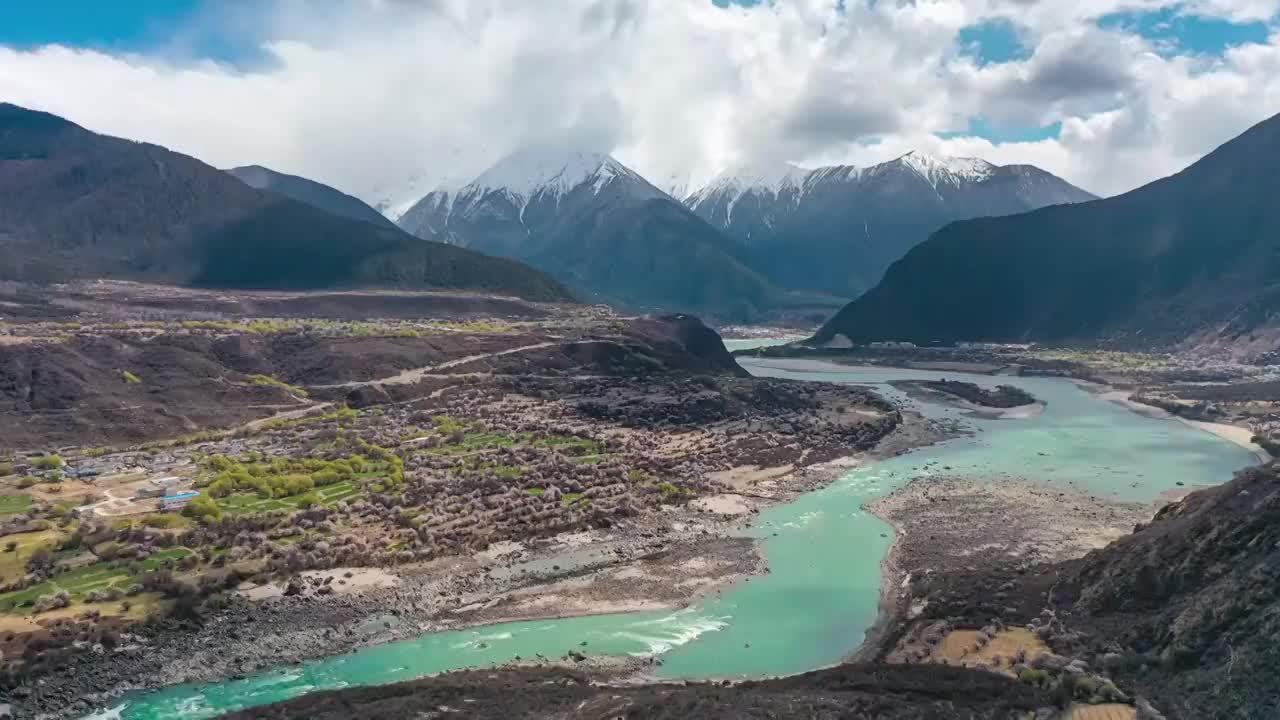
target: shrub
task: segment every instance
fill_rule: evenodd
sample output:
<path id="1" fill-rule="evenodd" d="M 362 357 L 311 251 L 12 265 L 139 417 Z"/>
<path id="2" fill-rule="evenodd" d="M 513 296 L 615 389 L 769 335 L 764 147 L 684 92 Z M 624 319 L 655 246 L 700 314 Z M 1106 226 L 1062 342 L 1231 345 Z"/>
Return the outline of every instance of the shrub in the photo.
<path id="1" fill-rule="evenodd" d="M 180 515 L 169 513 L 161 513 L 149 516 L 145 520 L 145 524 L 149 527 L 161 529 L 170 529 L 182 527 L 186 524 Z"/>
<path id="2" fill-rule="evenodd" d="M 1074 696 L 1078 699 L 1087 700 L 1091 698 L 1099 689 L 1099 683 L 1091 678 L 1087 677 L 1077 677 L 1072 681 L 1072 688 Z"/>
<path id="3" fill-rule="evenodd" d="M 52 595 L 41 596 L 36 602 L 33 607 L 34 613 L 39 613 L 51 610 L 68 607 L 70 604 L 70 595 L 65 591 L 60 591 Z"/>
<path id="4" fill-rule="evenodd" d="M 63 460 L 59 455 L 51 454 L 37 459 L 33 464 L 36 468 L 51 470 L 61 468 L 63 464 Z"/>
<path id="5" fill-rule="evenodd" d="M 1049 680 L 1049 675 L 1045 670 L 1025 669 L 1019 673 L 1018 680 L 1023 683 L 1037 687 L 1045 687 Z"/>
<path id="6" fill-rule="evenodd" d="M 251 385 L 258 386 L 279 388 L 297 397 L 306 398 L 309 394 L 303 389 L 281 381 L 269 375 L 256 374 L 246 376 Z"/>
<path id="7" fill-rule="evenodd" d="M 15 473 L 15 469 L 13 463 L 4 462 L 0 462 L 0 477 L 11 475 Z"/>
<path id="8" fill-rule="evenodd" d="M 36 478 L 32 476 L 25 476 L 18 481 L 18 487 L 23 488 L 28 488 L 34 486 L 38 482 Z"/>
<path id="9" fill-rule="evenodd" d="M 203 523 L 210 523 L 215 522 L 221 518 L 222 510 L 215 500 L 206 496 L 202 495 L 192 499 L 183 510 L 184 515 L 194 518 Z"/>

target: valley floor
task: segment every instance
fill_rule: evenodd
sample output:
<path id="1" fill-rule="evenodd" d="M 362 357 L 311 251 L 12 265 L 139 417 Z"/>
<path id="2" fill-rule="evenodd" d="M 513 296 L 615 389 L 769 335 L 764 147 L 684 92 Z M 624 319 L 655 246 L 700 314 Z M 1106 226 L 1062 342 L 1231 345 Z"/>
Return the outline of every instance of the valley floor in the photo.
<path id="1" fill-rule="evenodd" d="M 132 691 L 221 679 L 435 632 L 510 621 L 678 608 L 767 571 L 757 545 L 739 532 L 755 513 L 825 485 L 866 459 L 891 457 L 950 436 L 955 429 L 895 405 L 862 387 L 746 376 L 712 331 L 691 318 L 620 318 L 600 309 L 438 294 L 223 294 L 117 284 L 16 294 L 5 307 L 21 309 L 0 335 L 0 383 L 9 451 L 0 455 L 0 589 L 5 694 L 18 716 L 76 717 Z M 1038 673 L 1064 631 L 1057 619 L 1041 617 L 1061 565 L 1105 546 L 1151 518 L 1158 506 L 1105 500 L 1006 476 L 997 485 L 941 474 L 909 483 L 868 507 L 896 530 L 885 568 L 883 617 L 857 659 L 913 664 L 912 670 L 854 666 L 772 683 L 804 692 L 856 676 L 868 691 L 901 686 L 908 696 L 928 677 L 956 688 L 954 699 L 917 697 L 889 718 L 932 707 L 947 717 L 1013 717 L 1055 704 L 1049 690 L 1063 687 L 1088 708 L 1057 704 L 1073 716 L 1132 711 L 1134 701 L 1095 673 L 1075 686 Z M 1234 422 L 1247 409 L 1255 420 L 1269 412 L 1251 393 L 1225 411 L 1168 399 L 1167 393 L 1207 391 L 1172 381 L 1188 372 L 1174 363 L 1138 366 L 1107 356 L 1102 364 L 986 352 L 958 357 L 836 356 L 834 362 L 1063 375 L 1109 383 L 1190 421 Z M 598 658 L 586 647 L 561 658 L 520 658 L 514 679 L 568 671 L 611 680 L 652 677 L 654 658 Z M 1045 406 L 1020 399 L 946 387 L 950 404 L 983 418 L 1029 419 Z M 982 665 L 1023 682 L 959 675 L 939 664 Z M 772 685 L 746 683 L 742 701 L 773 707 Z M 181 490 L 199 494 L 167 511 L 157 497 Z M 908 385 L 904 392 L 938 402 L 937 388 Z M 371 302 L 391 316 L 363 321 Z M 984 696 L 963 699 L 963 688 L 985 684 Z"/>
<path id="2" fill-rule="evenodd" d="M 510 620 L 680 607 L 764 569 L 754 543 L 735 534 L 754 512 L 829 482 L 888 434 L 899 451 L 934 439 L 938 432 L 861 388 L 750 378 L 731 360 L 715 334 L 691 318 L 623 319 L 597 309 L 436 294 L 376 294 L 375 301 L 394 315 L 380 320 L 346 319 L 367 312 L 367 294 L 222 293 L 108 283 L 46 291 L 24 289 L 7 300 L 21 319 L 4 327 L 0 358 L 7 450 L 0 458 L 0 531 L 15 548 L 0 569 L 0 618 L 8 695 L 16 712 L 73 717 L 131 690 L 222 678 L 439 630 Z M 160 498 L 196 492 L 166 512 Z"/>

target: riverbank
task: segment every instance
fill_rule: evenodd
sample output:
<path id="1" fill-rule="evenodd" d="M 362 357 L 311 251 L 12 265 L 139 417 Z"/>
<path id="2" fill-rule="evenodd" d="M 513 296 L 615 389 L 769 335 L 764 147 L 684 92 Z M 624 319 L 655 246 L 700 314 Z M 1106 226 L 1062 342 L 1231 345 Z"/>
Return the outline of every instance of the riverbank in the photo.
<path id="1" fill-rule="evenodd" d="M 149 634 L 125 635 L 121 646 L 108 652 L 84 654 L 70 672 L 48 678 L 39 686 L 42 717 L 69 718 L 116 704 L 127 695 L 178 684 L 214 682 L 396 642 L 423 635 L 519 620 L 546 619 L 659 609 L 677 610 L 765 569 L 754 540 L 731 536 L 742 521 L 690 510 L 672 512 L 672 530 L 631 528 L 618 532 L 589 532 L 527 545 L 495 559 L 477 555 L 391 569 L 394 584 L 325 594 L 333 584 L 306 582 L 288 594 L 254 602 L 244 598 L 205 619 L 200 627 L 159 627 Z M 612 669 L 613 673 L 639 670 L 640 662 Z"/>
<path id="2" fill-rule="evenodd" d="M 1263 463 L 1274 456 L 1252 439 L 1258 435 L 1274 443 L 1280 436 L 1280 385 L 1271 369 L 1254 365 L 1218 361 L 1190 353 L 1143 353 L 1006 346 L 955 348 L 859 348 L 838 351 L 787 347 L 769 347 L 760 352 L 766 358 L 791 358 L 834 366 L 888 368 L 995 376 L 1062 377 L 1098 394 L 1113 393 L 1109 398 L 1150 417 L 1175 418 L 1197 429 L 1212 433 L 1251 451 Z M 1137 391 L 1171 395 L 1175 401 L 1187 394 L 1184 404 L 1212 403 L 1221 411 L 1214 420 L 1193 419 L 1162 411 L 1158 407 L 1128 400 Z"/>
<path id="3" fill-rule="evenodd" d="M 116 650 L 81 654 L 67 671 L 45 678 L 38 688 L 41 709 L 51 717 L 73 717 L 115 703 L 124 695 L 177 684 L 245 677 L 266 670 L 440 632 L 511 622 L 643 611 L 677 611 L 767 571 L 755 540 L 740 536 L 755 514 L 827 485 L 868 459 L 902 453 L 947 436 L 944 430 L 910 412 L 900 421 L 894 410 L 895 430 L 872 451 L 849 453 L 837 443 L 815 442 L 794 451 L 780 447 L 766 426 L 745 426 L 738 431 L 742 464 L 708 473 L 707 483 L 718 491 L 607 527 L 518 542 L 495 543 L 481 552 L 379 570 L 307 571 L 299 582 L 246 586 L 240 598 L 206 617 L 200 627 L 173 624 L 125 636 Z M 814 406 L 813 417 L 826 424 L 845 415 L 861 423 L 882 418 L 888 406 L 873 410 L 849 401 L 868 396 L 863 390 L 829 387 L 834 394 Z M 697 449 L 713 427 L 670 433 L 662 446 Z M 614 677 L 646 671 L 646 659 L 604 662 L 601 670 Z M 580 650 L 592 667 L 603 661 L 588 647 Z M 799 416 L 782 412 L 774 419 L 791 424 Z M 775 393 L 780 381 L 763 380 L 760 385 Z M 626 436 L 635 442 L 642 428 L 626 428 Z M 823 398 L 824 386 L 804 384 Z M 563 661 L 549 656 L 535 661 L 548 664 Z M 253 603 L 245 595 L 270 598 Z"/>
<path id="4" fill-rule="evenodd" d="M 1254 433 L 1250 427 L 1226 423 L 1194 420 L 1181 417 L 1157 407 L 1132 400 L 1133 392 L 1091 382 L 1077 381 L 1081 386 L 1102 399 L 1119 404 L 1139 414 L 1153 418 L 1175 420 L 1193 428 L 1210 433 L 1250 451 L 1262 464 L 1270 461 L 1274 458 L 1268 451 L 1253 441 Z"/>
<path id="5" fill-rule="evenodd" d="M 635 659 L 602 670 L 610 681 L 623 677 L 754 677 L 790 674 L 835 662 L 859 641 L 873 618 L 881 589 L 902 587 L 905 576 L 878 570 L 885 559 L 911 573 L 903 596 L 916 597 L 915 587 L 971 560 L 987 568 L 987 555 L 1007 545 L 1033 559 L 1044 556 L 1040 545 L 1062 543 L 1061 537 L 1039 538 L 1028 551 L 1008 537 L 1004 546 L 979 533 L 956 546 L 978 551 L 926 565 L 930 572 L 910 572 L 912 541 L 949 545 L 950 539 L 900 526 L 901 543 L 890 554 L 889 530 L 862 508 L 916 477 L 962 477 L 971 480 L 1032 478 L 1033 499 L 1044 509 L 1082 495 L 1151 498 L 1184 479 L 1187 486 L 1211 483 L 1245 454 L 1233 447 L 1171 423 L 1153 422 L 1094 398 L 1065 383 L 1041 379 L 1013 381 L 1047 401 L 1048 410 L 1040 417 L 1014 422 L 971 421 L 978 431 L 927 454 L 899 456 L 893 445 L 909 433 L 895 432 L 878 445 L 875 464 L 828 463 L 843 482 L 782 507 L 768 502 L 775 494 L 770 484 L 793 476 L 782 462 L 761 453 L 730 478 L 715 477 L 723 489 L 705 500 L 735 499 L 734 511 L 762 496 L 770 509 L 751 534 L 764 540 L 773 572 L 745 579 L 722 599 L 710 596 L 689 614 L 631 613 L 544 624 L 544 620 L 459 633 L 436 634 L 396 649 L 372 648 L 370 652 L 313 665 L 304 672 L 284 670 L 240 683 L 223 683 L 208 691 L 172 693 L 138 718 L 164 717 L 181 703 L 207 701 L 222 710 L 271 699 L 281 700 L 315 688 L 385 683 L 457 668 L 461 656 L 486 665 L 541 652 L 538 662 L 568 662 L 580 667 L 595 664 L 595 657 L 633 654 Z M 980 628 L 1012 606 L 1025 623 L 1036 616 L 1046 588 L 1014 597 L 981 568 L 940 588 L 953 594 L 986 590 L 973 607 Z M 999 496 L 943 504 L 962 519 L 980 507 L 1017 508 L 1026 498 Z M 1028 513 L 1030 529 L 1063 524 L 1073 538 L 1094 535 L 1058 514 Z M 845 370 L 828 378 L 844 383 L 882 384 L 900 376 L 894 371 L 855 375 Z M 507 606 L 493 605 L 493 619 L 511 619 L 506 610 L 528 611 L 539 595 L 533 586 Z M 956 413 L 931 405 L 920 410 L 949 423 Z M 638 570 L 622 568 L 615 580 L 647 582 Z M 1010 526 L 1008 519 L 997 516 L 982 523 L 985 532 Z M 374 672 L 375 667 L 406 664 L 411 675 Z M 935 613 L 939 606 L 906 604 L 904 613 Z M 662 667 L 643 663 L 659 646 L 672 648 L 661 655 Z M 802 588 L 806 601 L 799 613 L 790 599 Z M 778 368 L 785 377 L 799 377 L 798 367 Z M 698 506 L 710 516 L 716 512 L 699 498 Z M 568 578 L 562 589 L 573 592 L 579 586 Z M 901 427 L 911 427 L 910 413 L 903 413 Z M 696 536 L 680 542 L 690 546 L 702 541 Z M 876 639 L 875 627 L 867 636 L 869 648 Z M 746 519 L 741 512 L 723 517 Z"/>
<path id="6" fill-rule="evenodd" d="M 1149 520 L 1163 503 L 1148 504 L 1121 502 L 1084 493 L 1069 491 L 1024 478 L 1007 476 L 984 478 L 934 476 L 917 478 L 866 507 L 894 529 L 894 541 L 885 560 L 881 603 L 886 612 L 878 635 L 858 660 L 886 659 L 897 662 L 923 659 L 912 655 L 920 648 L 911 642 L 897 644 L 906 628 L 927 609 L 929 595 L 951 593 L 951 588 L 937 586 L 945 578 L 967 578 L 1024 573 L 1039 565 L 1078 558 L 1131 532 L 1136 524 Z M 992 587 L 990 600 L 997 604 L 1010 599 Z"/>

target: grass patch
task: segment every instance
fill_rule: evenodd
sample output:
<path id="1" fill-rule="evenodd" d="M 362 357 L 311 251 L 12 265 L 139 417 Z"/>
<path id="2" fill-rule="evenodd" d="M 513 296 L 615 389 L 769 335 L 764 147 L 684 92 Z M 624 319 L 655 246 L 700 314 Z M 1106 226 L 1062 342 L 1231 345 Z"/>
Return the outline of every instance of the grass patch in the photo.
<path id="1" fill-rule="evenodd" d="M 365 494 L 364 490 L 353 482 L 347 481 L 319 488 L 315 491 L 321 505 L 329 506 L 334 505 L 340 502 L 347 501 Z"/>
<path id="2" fill-rule="evenodd" d="M 439 331 L 472 334 L 507 334 L 514 331 L 513 326 L 490 321 L 478 320 L 461 322 L 437 321 L 431 323 L 428 327 L 433 330 Z"/>
<path id="3" fill-rule="evenodd" d="M 610 454 L 596 454 L 594 455 L 581 456 L 569 458 L 571 462 L 582 465 L 598 465 L 614 455 Z"/>
<path id="4" fill-rule="evenodd" d="M 572 436 L 554 435 L 546 438 L 534 439 L 531 444 L 536 447 L 543 447 L 557 449 L 567 455 L 580 457 L 584 456 L 601 455 L 604 451 L 603 444 L 595 440 Z"/>
<path id="5" fill-rule="evenodd" d="M 122 380 L 127 384 L 132 385 L 142 384 L 139 376 L 127 370 L 121 370 L 120 372 Z"/>
<path id="6" fill-rule="evenodd" d="M 216 474 L 197 483 L 205 494 L 217 502 L 217 507 L 235 514 L 289 511 L 318 504 L 331 505 L 365 494 L 367 487 L 376 492 L 397 487 L 403 482 L 403 460 L 391 451 L 358 439 L 352 442 L 340 438 L 337 442 L 355 452 L 346 457 L 330 460 L 313 457 L 293 458 L 277 457 L 268 459 L 259 454 L 251 453 L 238 459 L 215 455 L 205 459 L 201 465 Z"/>
<path id="7" fill-rule="evenodd" d="M 494 432 L 482 432 L 478 433 L 467 433 L 460 442 L 447 444 L 430 450 L 429 454 L 444 455 L 454 455 L 513 446 L 517 444 L 518 438 Z"/>
<path id="8" fill-rule="evenodd" d="M 341 425 L 345 425 L 355 421 L 358 416 L 356 411 L 345 406 L 340 409 L 326 414 L 306 416 L 298 418 L 274 420 L 261 424 L 260 429 L 265 431 L 292 428 L 319 423 L 335 422 Z"/>
<path id="9" fill-rule="evenodd" d="M 7 580 L 13 580 L 26 574 L 25 564 L 27 560 L 35 550 L 41 547 L 47 547 L 51 548 L 61 541 L 64 536 L 62 532 L 55 530 L 39 531 L 10 535 L 0 539 L 0 578 Z M 2 550 L 11 542 L 15 544 L 15 548 L 12 552 Z"/>
<path id="10" fill-rule="evenodd" d="M 88 611 L 96 611 L 103 617 L 110 617 L 133 621 L 140 621 L 145 619 L 155 611 L 171 605 L 171 601 L 166 600 L 158 593 L 142 593 L 126 599 L 129 605 L 127 611 L 122 600 L 93 603 L 76 603 L 67 608 L 55 610 L 41 614 L 38 619 L 42 621 L 65 618 L 73 618 Z M 35 617 L 24 614 L 10 613 L 0 615 L 0 632 L 13 633 L 30 632 L 40 629 Z"/>
<path id="11" fill-rule="evenodd" d="M 191 523 L 190 519 L 176 513 L 157 513 L 159 514 L 150 515 L 145 518 L 144 522 L 145 526 L 160 529 L 180 529 L 190 527 Z"/>
<path id="12" fill-rule="evenodd" d="M 250 385 L 266 387 L 272 387 L 282 389 L 296 397 L 303 398 L 308 398 L 308 393 L 304 389 L 284 382 L 269 375 L 257 374 L 252 374 L 247 376 Z"/>
<path id="13" fill-rule="evenodd" d="M 261 498 L 254 494 L 236 494 L 219 499 L 218 504 L 225 512 L 232 515 L 262 513 L 277 511 L 290 511 L 296 509 L 295 505 L 291 504 L 284 499 L 270 498 Z"/>
<path id="14" fill-rule="evenodd" d="M 526 493 L 532 496 L 538 497 L 544 494 L 545 490 L 544 488 L 535 487 L 526 489 Z"/>
<path id="15" fill-rule="evenodd" d="M 523 476 L 525 468 L 517 466 L 509 466 L 503 465 L 492 468 L 494 472 L 500 479 L 509 480 L 517 479 Z"/>
<path id="16" fill-rule="evenodd" d="M 8 610 L 27 607 L 33 604 L 41 597 L 64 591 L 77 600 L 93 590 L 105 590 L 113 587 L 124 591 L 137 584 L 125 570 L 106 567 L 105 563 L 99 563 L 88 567 L 60 574 L 47 581 L 22 590 L 0 595 L 0 610 Z"/>
<path id="17" fill-rule="evenodd" d="M 32 498 L 28 495 L 0 495 L 0 515 L 9 515 L 21 513 L 30 509 L 33 503 Z"/>
<path id="18" fill-rule="evenodd" d="M 165 562 L 170 560 L 175 561 L 181 560 L 194 554 L 193 550 L 183 547 L 177 547 L 164 550 L 153 554 L 142 561 L 142 565 L 148 571 L 158 570 Z"/>
<path id="19" fill-rule="evenodd" d="M 57 455 L 46 455 L 35 460 L 32 464 L 38 469 L 47 470 L 60 469 L 63 465 L 63 461 L 61 457 Z"/>

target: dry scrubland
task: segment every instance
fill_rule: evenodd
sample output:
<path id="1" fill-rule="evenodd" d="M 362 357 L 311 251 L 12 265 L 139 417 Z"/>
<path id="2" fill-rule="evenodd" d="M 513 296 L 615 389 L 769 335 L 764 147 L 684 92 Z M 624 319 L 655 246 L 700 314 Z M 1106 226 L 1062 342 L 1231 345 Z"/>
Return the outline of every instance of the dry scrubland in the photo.
<path id="1" fill-rule="evenodd" d="M 896 409 L 863 389 L 751 378 L 732 361 L 715 334 L 693 318 L 626 319 L 600 309 L 445 295 L 378 296 L 399 315 L 378 321 L 344 318 L 348 305 L 364 306 L 367 295 L 220 294 L 113 283 L 10 294 L 0 348 L 0 384 L 6 445 L 0 465 L 0 634 L 6 682 L 27 705 L 74 708 L 79 696 L 117 684 L 178 681 L 180 636 L 218 615 L 271 625 L 332 621 L 319 604 L 346 618 L 406 603 L 395 595 L 432 584 L 432 600 L 415 604 L 422 623 L 503 589 L 475 568 L 530 559 L 578 532 L 617 546 L 618 557 L 644 557 L 689 532 L 716 532 L 738 521 L 733 514 L 789 494 L 791 473 L 872 446 L 901 421 Z M 695 581 L 686 595 L 658 599 L 673 605 L 758 566 L 751 543 L 725 545 L 711 568 L 725 577 Z M 338 651 L 348 645 L 330 638 L 299 648 L 298 656 Z M 183 506 L 163 510 L 154 494 L 199 493 Z M 390 568 L 388 582 L 371 582 L 360 568 Z M 526 614 L 515 595 L 501 606 Z M 281 661 L 263 651 L 255 662 Z M 278 315 L 245 314 L 266 307 Z"/>

